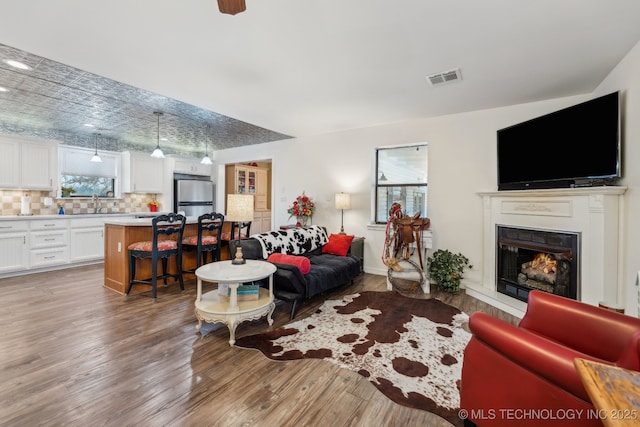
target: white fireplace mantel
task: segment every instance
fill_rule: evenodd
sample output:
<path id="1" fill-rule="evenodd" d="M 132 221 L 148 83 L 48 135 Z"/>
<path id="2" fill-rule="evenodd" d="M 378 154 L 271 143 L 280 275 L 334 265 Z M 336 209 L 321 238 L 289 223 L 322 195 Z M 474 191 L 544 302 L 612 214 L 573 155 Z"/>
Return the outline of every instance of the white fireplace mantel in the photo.
<path id="1" fill-rule="evenodd" d="M 596 306 L 600 302 L 617 305 L 621 303 L 623 298 L 623 288 L 620 282 L 622 268 L 619 255 L 621 242 L 622 224 L 621 217 L 626 187 L 616 186 L 492 192 L 478 193 L 483 199 L 483 266 L 482 283 L 466 285 L 466 293 L 519 317 L 523 315 L 527 304 L 496 291 L 496 229 L 498 225 L 542 230 L 575 232 L 580 234 L 580 269 L 578 279 L 578 299 Z"/>

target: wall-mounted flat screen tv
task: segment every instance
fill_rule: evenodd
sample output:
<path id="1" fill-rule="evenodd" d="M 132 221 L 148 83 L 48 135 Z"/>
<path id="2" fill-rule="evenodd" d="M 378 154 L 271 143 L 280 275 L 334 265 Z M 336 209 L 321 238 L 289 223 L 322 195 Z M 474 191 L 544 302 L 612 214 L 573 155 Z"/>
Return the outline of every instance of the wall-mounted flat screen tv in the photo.
<path id="1" fill-rule="evenodd" d="M 621 176 L 620 103 L 618 91 L 558 111 L 517 124 L 497 131 L 498 190 L 513 190 L 569 187 L 595 185 L 611 185 Z"/>

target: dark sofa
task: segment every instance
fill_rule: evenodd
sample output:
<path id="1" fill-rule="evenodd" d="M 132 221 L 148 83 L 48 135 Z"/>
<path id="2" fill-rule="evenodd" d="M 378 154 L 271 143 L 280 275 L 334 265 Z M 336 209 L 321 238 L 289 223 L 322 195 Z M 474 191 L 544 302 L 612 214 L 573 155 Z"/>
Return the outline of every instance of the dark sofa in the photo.
<path id="1" fill-rule="evenodd" d="M 274 275 L 274 293 L 277 298 L 292 303 L 291 318 L 294 318 L 297 305 L 301 301 L 350 282 L 361 273 L 361 259 L 349 253 L 343 256 L 330 253 L 323 253 L 323 247 L 330 241 L 325 228 L 317 226 L 275 231 L 252 236 L 249 238 L 230 242 L 231 253 L 234 254 L 238 245 L 242 247 L 243 255 L 245 259 L 267 260 L 270 254 L 277 253 L 306 257 L 309 261 L 310 267 L 308 273 L 303 274 L 298 266 L 286 263 L 273 262 L 277 269 Z"/>

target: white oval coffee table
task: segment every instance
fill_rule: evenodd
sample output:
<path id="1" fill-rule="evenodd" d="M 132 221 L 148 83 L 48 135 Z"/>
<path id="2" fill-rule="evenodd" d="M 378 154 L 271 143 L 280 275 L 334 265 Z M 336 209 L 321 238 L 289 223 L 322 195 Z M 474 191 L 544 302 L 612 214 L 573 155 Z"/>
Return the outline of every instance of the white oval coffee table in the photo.
<path id="1" fill-rule="evenodd" d="M 207 264 L 196 269 L 195 274 L 197 278 L 197 295 L 195 303 L 195 314 L 198 320 L 197 330 L 200 330 L 203 321 L 209 323 L 225 323 L 230 331 L 230 338 L 229 343 L 232 347 L 235 342 L 235 332 L 237 325 L 246 320 L 257 320 L 266 314 L 269 325 L 273 324 L 272 314 L 275 308 L 273 289 L 273 274 L 276 270 L 275 266 L 269 262 L 256 260 L 246 260 L 245 264 L 235 265 L 230 261 L 221 261 Z M 269 277 L 269 289 L 260 288 L 258 300 L 242 301 L 237 300 L 237 288 L 243 283 L 255 281 Z M 217 289 L 202 294 L 202 282 L 211 282 L 221 284 L 227 284 L 229 288 L 229 296 L 220 295 Z"/>

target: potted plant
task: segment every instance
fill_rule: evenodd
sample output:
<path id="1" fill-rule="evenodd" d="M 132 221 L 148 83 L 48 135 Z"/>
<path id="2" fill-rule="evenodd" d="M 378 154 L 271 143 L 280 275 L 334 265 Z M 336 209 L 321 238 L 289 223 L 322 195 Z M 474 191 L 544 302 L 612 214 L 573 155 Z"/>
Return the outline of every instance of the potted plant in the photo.
<path id="1" fill-rule="evenodd" d="M 73 188 L 69 187 L 61 186 L 61 197 L 69 197 L 74 193 L 77 191 Z"/>
<path id="2" fill-rule="evenodd" d="M 427 259 L 428 265 L 428 271 L 431 277 L 442 291 L 454 293 L 458 292 L 460 287 L 460 282 L 463 277 L 463 272 L 465 268 L 474 268 L 469 262 L 469 259 L 460 253 L 455 254 L 448 250 L 438 249 Z"/>
<path id="3" fill-rule="evenodd" d="M 147 202 L 147 204 L 151 212 L 157 212 L 159 205 L 160 207 L 160 203 L 155 197 L 153 198 Z"/>

